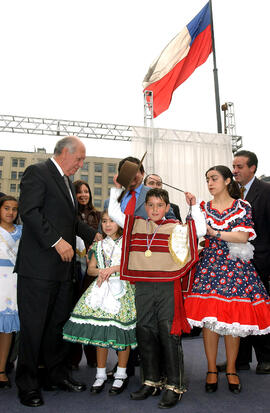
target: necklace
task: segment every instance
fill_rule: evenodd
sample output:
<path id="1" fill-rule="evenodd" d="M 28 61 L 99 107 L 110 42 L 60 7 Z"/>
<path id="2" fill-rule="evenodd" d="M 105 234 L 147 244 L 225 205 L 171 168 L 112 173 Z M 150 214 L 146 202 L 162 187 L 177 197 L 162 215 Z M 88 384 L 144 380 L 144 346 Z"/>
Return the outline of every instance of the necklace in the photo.
<path id="1" fill-rule="evenodd" d="M 159 228 L 162 224 L 162 222 L 157 226 L 150 240 L 150 242 L 148 238 L 149 226 L 149 219 L 147 219 L 147 234 L 146 238 L 147 246 L 147 250 L 145 250 L 145 257 L 147 258 L 151 257 L 152 253 L 152 251 L 150 249 L 151 246 L 157 232 Z M 165 218 L 162 219 L 162 220 L 163 221 Z"/>
<path id="2" fill-rule="evenodd" d="M 113 239 L 114 243 L 113 247 L 110 253 L 110 257 L 109 255 L 108 257 L 104 250 L 104 240 L 101 241 L 102 251 L 102 253 L 105 265 L 105 268 L 111 266 L 111 262 L 114 252 L 116 244 L 117 245 L 118 245 L 122 237 L 119 238 L 115 240 L 114 241 Z"/>

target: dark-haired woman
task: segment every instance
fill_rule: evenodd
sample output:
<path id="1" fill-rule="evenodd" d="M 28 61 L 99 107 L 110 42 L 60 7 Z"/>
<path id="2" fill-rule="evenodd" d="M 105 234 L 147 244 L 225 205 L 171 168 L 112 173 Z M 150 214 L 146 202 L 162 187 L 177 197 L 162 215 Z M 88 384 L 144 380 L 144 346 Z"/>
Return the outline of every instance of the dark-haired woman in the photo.
<path id="1" fill-rule="evenodd" d="M 78 180 L 73 183 L 78 203 L 78 215 L 80 220 L 86 223 L 94 229 L 98 230 L 101 216 L 101 213 L 95 209 L 92 199 L 92 194 L 88 183 L 82 180 Z M 77 248 L 77 275 L 78 282 L 76 286 L 75 303 L 94 280 L 96 278 L 87 275 L 86 255 L 82 256 L 78 254 L 80 249 Z M 82 356 L 82 345 L 78 344 L 75 344 L 72 349 L 71 360 L 70 362 L 73 369 L 77 369 Z M 92 346 L 85 346 L 84 350 L 87 360 L 88 365 L 94 367 L 96 366 L 96 349 Z M 85 251 L 86 253 L 91 245 L 85 245 Z M 77 240 L 77 247 L 80 245 L 81 239 Z M 101 233 L 99 239 L 103 239 Z"/>
<path id="2" fill-rule="evenodd" d="M 79 219 L 86 223 L 94 229 L 98 230 L 100 224 L 101 212 L 97 211 L 93 204 L 92 199 L 92 194 L 89 185 L 86 181 L 78 180 L 73 183 L 78 203 L 78 211 Z M 81 261 L 81 268 L 83 283 L 83 293 L 93 280 L 92 277 L 87 276 L 86 269 L 86 261 L 83 265 Z M 85 245 L 87 252 L 90 246 L 91 245 Z M 100 233 L 98 240 L 102 240 L 102 236 Z"/>
<path id="3" fill-rule="evenodd" d="M 201 207 L 205 214 L 207 222 L 207 232 L 204 248 L 200 262 L 197 267 L 192 292 L 188 297 L 185 304 L 187 318 L 191 326 L 203 327 L 204 344 L 208 367 L 205 389 L 209 393 L 217 390 L 218 382 L 216 363 L 219 336 L 224 334 L 227 362 L 227 378 L 230 392 L 237 393 L 241 392 L 241 385 L 236 370 L 235 362 L 238 353 L 240 338 L 249 335 L 255 335 L 266 334 L 270 332 L 270 299 L 251 262 L 254 247 L 248 242 L 256 237 L 253 225 L 250 206 L 248 202 L 240 199 L 240 191 L 229 168 L 220 165 L 210 168 L 206 173 L 206 179 L 209 191 L 213 198 L 209 203 L 202 202 Z"/>
<path id="4" fill-rule="evenodd" d="M 101 213 L 95 209 L 92 200 L 92 194 L 89 186 L 87 182 L 82 180 L 78 180 L 73 183 L 75 190 L 78 203 L 79 218 L 93 228 L 98 229 Z M 88 247 L 90 246 L 85 246 Z"/>

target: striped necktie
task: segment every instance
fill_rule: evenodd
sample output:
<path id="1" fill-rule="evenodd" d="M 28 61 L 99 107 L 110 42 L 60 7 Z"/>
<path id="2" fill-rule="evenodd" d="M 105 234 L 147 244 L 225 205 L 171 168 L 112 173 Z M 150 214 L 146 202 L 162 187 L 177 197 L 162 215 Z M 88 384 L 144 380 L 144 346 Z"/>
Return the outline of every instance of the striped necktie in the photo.
<path id="1" fill-rule="evenodd" d="M 245 186 L 240 186 L 240 193 L 241 199 L 244 199 L 244 193 L 246 189 Z"/>

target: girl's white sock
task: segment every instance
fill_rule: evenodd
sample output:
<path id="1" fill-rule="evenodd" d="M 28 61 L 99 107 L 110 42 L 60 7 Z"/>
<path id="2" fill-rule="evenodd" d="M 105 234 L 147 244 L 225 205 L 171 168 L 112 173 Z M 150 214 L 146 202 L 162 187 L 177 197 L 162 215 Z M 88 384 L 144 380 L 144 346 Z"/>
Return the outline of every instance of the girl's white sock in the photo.
<path id="1" fill-rule="evenodd" d="M 124 368 L 117 366 L 117 370 L 114 375 L 114 378 L 117 379 L 117 378 L 119 379 L 123 379 L 127 378 L 126 369 L 127 368 Z"/>
<path id="2" fill-rule="evenodd" d="M 106 379 L 107 381 L 106 367 L 104 368 L 97 368 L 96 379 L 101 379 L 105 381 Z"/>

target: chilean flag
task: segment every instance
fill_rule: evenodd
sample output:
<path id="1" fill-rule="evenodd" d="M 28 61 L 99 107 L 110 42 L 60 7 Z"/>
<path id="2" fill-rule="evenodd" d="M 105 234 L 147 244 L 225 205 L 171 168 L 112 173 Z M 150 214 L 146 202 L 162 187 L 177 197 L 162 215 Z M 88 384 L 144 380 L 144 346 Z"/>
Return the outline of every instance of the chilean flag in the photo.
<path id="1" fill-rule="evenodd" d="M 203 8 L 190 22 L 165 48 L 157 59 L 151 65 L 144 79 L 143 84 L 144 90 L 153 91 L 153 108 L 154 118 L 163 112 L 169 107 L 174 90 L 190 76 L 198 66 L 202 65 L 207 59 L 212 50 L 212 42 L 210 16 L 210 6 L 208 2 Z"/>

